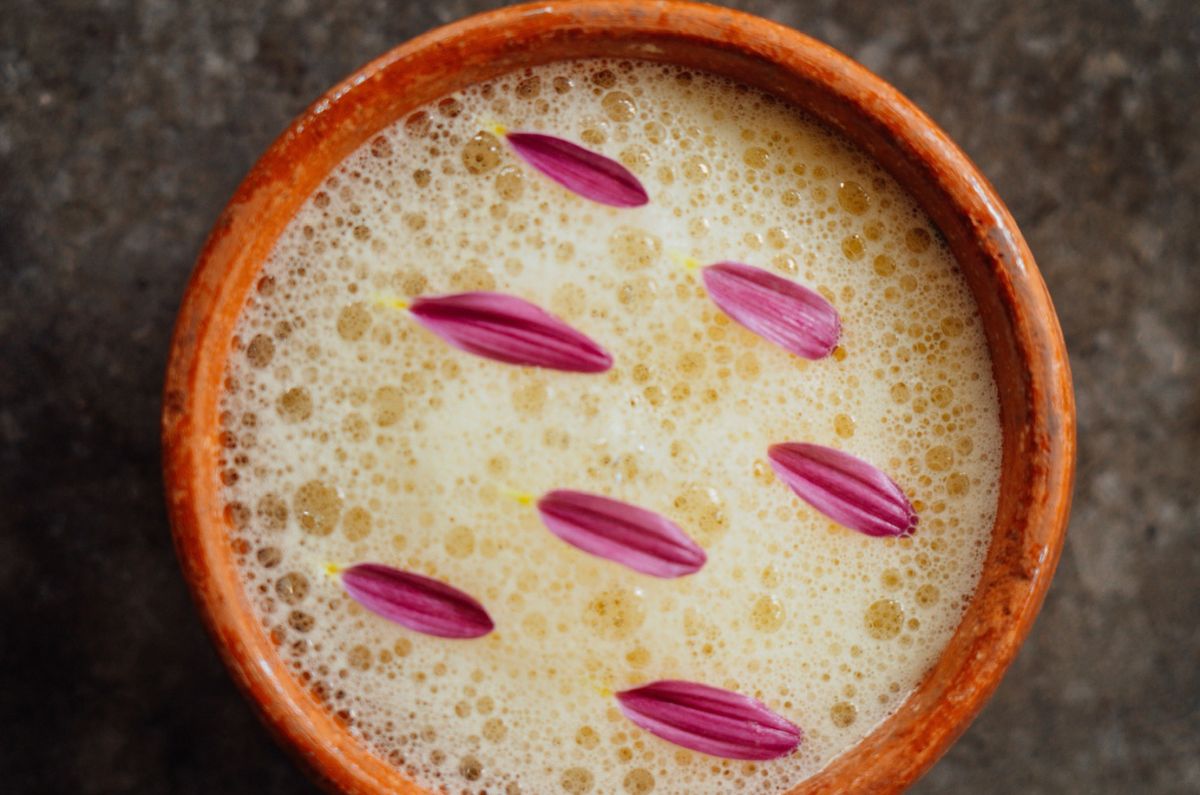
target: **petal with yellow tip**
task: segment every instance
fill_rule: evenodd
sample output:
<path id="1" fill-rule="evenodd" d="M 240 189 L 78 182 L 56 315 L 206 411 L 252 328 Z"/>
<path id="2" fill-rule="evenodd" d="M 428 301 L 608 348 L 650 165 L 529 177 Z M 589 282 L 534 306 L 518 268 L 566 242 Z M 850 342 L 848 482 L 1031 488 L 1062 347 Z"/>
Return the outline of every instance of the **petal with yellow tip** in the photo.
<path id="1" fill-rule="evenodd" d="M 810 443 L 782 443 L 771 446 L 768 453 L 771 466 L 780 478 L 799 496 L 823 514 L 843 526 L 870 536 L 899 536 L 912 533 L 917 527 L 918 516 L 902 489 L 885 474 L 873 465 L 840 450 Z"/>
<path id="2" fill-rule="evenodd" d="M 424 634 L 440 637 L 462 639 L 481 637 L 491 632 L 495 624 L 479 602 L 460 590 L 434 579 L 380 564 L 362 562 L 341 572 L 342 585 L 348 594 L 368 610 L 388 620 Z"/>
<path id="3" fill-rule="evenodd" d="M 703 549 L 672 521 L 654 512 L 600 495 L 568 490 L 554 490 L 542 496 L 536 504 L 542 521 L 551 532 L 568 543 L 590 554 L 616 562 L 642 573 L 661 578 L 673 578 L 695 573 L 706 563 L 706 555 Z"/>
<path id="4" fill-rule="evenodd" d="M 564 371 L 594 373 L 607 371 L 612 366 L 612 358 L 599 344 L 533 304 L 517 297 L 493 292 L 471 292 L 442 296 L 417 298 L 409 309 L 422 325 L 455 347 L 471 353 L 502 362 Z"/>
<path id="5" fill-rule="evenodd" d="M 616 161 L 561 138 L 540 133 L 524 132 L 508 132 L 505 136 L 515 153 L 540 172 L 569 190 L 587 199 L 614 207 L 626 208 L 646 205 L 650 199 L 638 178 Z"/>
<path id="6" fill-rule="evenodd" d="M 670 743 L 702 753 L 722 758 L 760 761 L 774 759 L 792 752 L 804 740 L 801 729 L 772 711 L 760 701 L 735 692 L 693 682 L 674 680 L 662 680 L 615 694 L 620 711 L 636 725 Z"/>
<path id="7" fill-rule="evenodd" d="M 820 294 L 797 283 L 752 266 L 731 262 L 722 262 L 703 268 L 702 277 L 708 294 L 721 310 L 735 321 L 759 336 L 795 354 L 808 359 L 818 359 L 829 355 L 837 344 L 840 334 L 840 319 L 834 307 Z"/>

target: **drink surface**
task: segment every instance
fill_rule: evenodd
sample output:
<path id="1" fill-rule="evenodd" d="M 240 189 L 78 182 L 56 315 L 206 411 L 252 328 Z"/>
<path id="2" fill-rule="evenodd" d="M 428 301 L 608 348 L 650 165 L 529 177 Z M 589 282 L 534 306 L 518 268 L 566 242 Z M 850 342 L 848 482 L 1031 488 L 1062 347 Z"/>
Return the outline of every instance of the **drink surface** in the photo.
<path id="1" fill-rule="evenodd" d="M 791 107 L 721 78 L 639 62 L 581 61 L 545 66 L 476 86 L 412 114 L 367 143 L 335 170 L 284 231 L 241 317 L 222 407 L 222 475 L 246 594 L 297 677 L 375 751 L 426 787 L 456 792 L 784 792 L 860 740 L 912 691 L 952 635 L 980 573 L 994 518 L 1001 456 L 998 402 L 980 319 L 958 268 L 930 222 L 875 163 Z M 503 364 L 451 349 L 392 301 L 473 290 L 494 290 L 526 298 L 603 344 L 616 362 L 604 375 L 558 373 Z M 610 692 L 657 679 L 687 679 L 750 694 L 804 729 L 805 741 L 793 755 L 767 762 L 732 762 L 678 749 L 621 717 Z M 659 580 L 587 555 L 555 538 L 511 492 L 542 493 L 559 487 L 605 494 L 670 516 L 707 550 L 708 564 L 691 577 Z M 832 446 L 874 463 L 905 488 L 921 518 L 914 536 L 899 540 L 866 537 L 829 522 L 788 490 L 766 463 L 769 444 L 799 440 Z M 822 291 L 842 316 L 841 347 L 822 361 L 801 360 L 727 320 L 708 298 L 688 261 L 745 261 Z M 326 568 L 375 561 L 441 579 L 481 600 L 496 624 L 494 633 L 473 641 L 419 635 L 361 609 Z M 640 177 L 651 199 L 645 207 L 618 210 L 579 198 L 526 166 L 491 130 L 496 124 L 560 136 L 619 160 Z"/>

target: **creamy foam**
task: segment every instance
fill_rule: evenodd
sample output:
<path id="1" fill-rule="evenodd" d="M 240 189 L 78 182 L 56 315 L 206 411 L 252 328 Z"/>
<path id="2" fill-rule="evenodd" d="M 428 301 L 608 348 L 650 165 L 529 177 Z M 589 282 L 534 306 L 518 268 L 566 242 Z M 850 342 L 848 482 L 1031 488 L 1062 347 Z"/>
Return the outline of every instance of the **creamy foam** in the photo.
<path id="1" fill-rule="evenodd" d="M 957 266 L 929 220 L 875 163 L 794 109 L 725 79 L 647 63 L 587 61 L 549 65 L 498 79 L 436 102 L 375 137 L 336 169 L 285 229 L 242 316 L 222 407 L 223 479 L 246 593 L 296 676 L 370 747 L 427 787 L 489 792 L 706 793 L 736 788 L 780 793 L 821 768 L 897 708 L 945 646 L 978 579 L 994 519 L 1000 464 L 999 407 L 980 320 Z M 534 301 L 602 343 L 616 359 L 612 371 L 595 377 L 512 367 L 454 351 L 387 303 L 391 298 L 496 289 Z M 762 763 L 729 762 L 677 749 L 620 717 L 609 692 L 660 678 L 688 679 L 749 693 L 806 730 L 804 745 L 788 758 Z M 547 533 L 532 510 L 505 495 L 557 488 L 600 492 L 671 516 L 707 549 L 709 563 L 695 576 L 660 581 L 581 553 Z M 874 462 L 905 487 L 922 518 L 914 538 L 869 539 L 825 521 L 774 477 L 765 459 L 769 444 L 789 440 L 828 444 Z M 808 363 L 750 334 L 714 309 L 688 259 L 735 260 L 771 269 L 821 291 L 841 313 L 844 335 L 833 357 Z M 418 635 L 361 610 L 325 568 L 377 561 L 443 579 L 482 600 L 498 628 L 480 641 L 450 641 Z M 652 199 L 646 208 L 617 210 L 581 200 L 528 169 L 489 131 L 494 124 L 561 135 L 618 159 L 641 177 Z"/>

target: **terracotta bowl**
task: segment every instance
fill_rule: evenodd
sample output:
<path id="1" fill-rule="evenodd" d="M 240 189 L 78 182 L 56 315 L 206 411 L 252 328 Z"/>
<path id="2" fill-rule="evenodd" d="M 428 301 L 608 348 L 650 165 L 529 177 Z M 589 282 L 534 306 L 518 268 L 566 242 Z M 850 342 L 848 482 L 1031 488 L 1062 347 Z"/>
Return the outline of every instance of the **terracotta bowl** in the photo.
<path id="1" fill-rule="evenodd" d="M 362 746 L 292 678 L 255 617 L 238 581 L 218 477 L 218 401 L 237 314 L 280 233 L 299 206 L 334 166 L 365 140 L 414 108 L 470 84 L 522 67 L 561 59 L 607 56 L 665 61 L 731 76 L 796 104 L 861 146 L 909 190 L 938 225 L 957 257 L 981 310 L 1000 395 L 1004 442 L 1000 504 L 984 572 L 959 628 L 937 663 L 899 710 L 858 744 L 793 793 L 896 792 L 928 769 L 975 717 L 1012 660 L 1039 610 L 1063 546 L 1075 460 L 1075 414 L 1064 342 L 1049 296 L 1019 230 L 985 178 L 933 122 L 890 86 L 841 54 L 786 27 L 734 11 L 682 2 L 582 0 L 512 7 L 452 23 L 394 49 L 336 86 L 298 118 L 253 167 L 214 226 L 184 296 L 172 344 L 162 415 L 166 491 L 179 558 L 203 617 L 229 670 L 274 733 L 329 789 L 353 793 L 419 793 L 424 791 Z"/>

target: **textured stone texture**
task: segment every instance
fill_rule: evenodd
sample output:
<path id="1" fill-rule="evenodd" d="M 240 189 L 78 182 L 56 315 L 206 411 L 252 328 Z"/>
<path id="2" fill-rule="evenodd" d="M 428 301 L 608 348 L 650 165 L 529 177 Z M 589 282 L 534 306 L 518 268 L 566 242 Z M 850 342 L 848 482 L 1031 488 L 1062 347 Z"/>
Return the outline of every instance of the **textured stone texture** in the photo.
<path id="1" fill-rule="evenodd" d="M 292 793 L 313 791 L 258 725 L 231 685 L 197 623 L 174 562 L 161 499 L 157 429 L 158 397 L 172 316 L 208 226 L 254 159 L 306 103 L 362 62 L 420 31 L 496 3 L 461 0 L 227 2 L 4 0 L 0 13 L 0 576 L 0 780 L 15 793 Z M 1200 791 L 1200 466 L 1200 114 L 1200 13 L 1193 2 L 926 0 L 917 3 L 750 0 L 738 5 L 804 30 L 851 54 L 895 84 L 938 120 L 996 183 L 1028 237 L 1058 304 L 1079 389 L 1081 457 L 1074 521 L 1060 571 L 1034 633 L 990 706 L 916 793 L 1192 793 Z"/>

